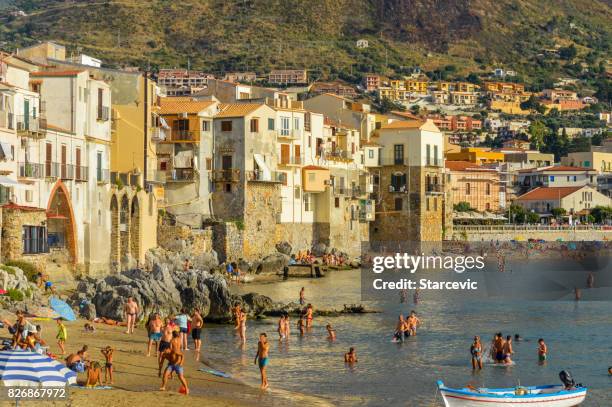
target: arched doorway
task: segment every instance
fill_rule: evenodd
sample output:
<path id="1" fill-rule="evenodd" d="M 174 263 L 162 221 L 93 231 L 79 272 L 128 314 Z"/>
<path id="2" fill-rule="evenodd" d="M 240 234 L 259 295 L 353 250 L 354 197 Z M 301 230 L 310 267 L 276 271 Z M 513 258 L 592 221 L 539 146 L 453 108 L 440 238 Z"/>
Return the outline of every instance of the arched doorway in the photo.
<path id="1" fill-rule="evenodd" d="M 110 260 L 111 268 L 117 270 L 120 262 L 120 247 L 119 224 L 119 207 L 116 195 L 113 194 L 111 198 L 110 208 L 111 214 L 111 258 Z"/>
<path id="2" fill-rule="evenodd" d="M 135 195 L 132 200 L 130 222 L 131 256 L 137 261 L 140 257 L 140 241 L 141 237 L 140 224 L 140 210 L 138 198 Z"/>
<path id="3" fill-rule="evenodd" d="M 119 227 L 120 237 L 120 259 L 124 259 L 122 257 L 130 253 L 130 235 L 129 237 L 130 229 L 130 214 L 129 201 L 127 195 L 123 195 L 121 200 L 120 211 Z"/>
<path id="4" fill-rule="evenodd" d="M 47 230 L 48 242 L 51 249 L 66 250 L 73 264 L 77 262 L 77 246 L 76 225 L 71 201 L 69 192 L 64 184 L 59 179 L 54 186 L 50 194 L 47 210 Z"/>

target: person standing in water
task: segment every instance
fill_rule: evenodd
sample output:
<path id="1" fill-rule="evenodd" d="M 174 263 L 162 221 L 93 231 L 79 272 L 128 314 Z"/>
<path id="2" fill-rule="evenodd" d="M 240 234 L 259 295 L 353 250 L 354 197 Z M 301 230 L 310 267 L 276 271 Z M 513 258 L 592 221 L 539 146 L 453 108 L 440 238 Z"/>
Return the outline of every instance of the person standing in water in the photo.
<path id="1" fill-rule="evenodd" d="M 192 322 L 192 332 L 191 332 L 194 343 L 196 354 L 199 354 L 201 347 L 201 333 L 203 326 L 203 319 L 200 313 L 199 308 L 194 308 L 191 318 Z"/>
<path id="2" fill-rule="evenodd" d="M 300 333 L 300 336 L 304 336 L 305 332 L 305 323 L 304 318 L 305 317 L 301 316 L 300 317 L 297 324 L 298 329 Z"/>
<path id="3" fill-rule="evenodd" d="M 481 342 L 479 336 L 475 336 L 474 341 L 470 348 L 472 368 L 475 370 L 477 366 L 481 371 L 483 367 L 482 355 L 483 357 L 483 351 Z"/>
<path id="4" fill-rule="evenodd" d="M 269 344 L 267 340 L 267 333 L 261 333 L 259 338 L 258 347 L 257 353 L 255 357 L 254 363 L 258 365 L 260 370 L 261 380 L 261 389 L 264 390 L 268 388 L 269 386 L 267 378 L 267 374 L 266 369 L 269 362 Z"/>
<path id="5" fill-rule="evenodd" d="M 241 310 L 239 325 L 239 334 L 242 344 L 246 343 L 246 325 L 247 317 L 245 312 Z"/>
<path id="6" fill-rule="evenodd" d="M 327 339 L 331 341 L 335 341 L 336 339 L 336 333 L 335 329 L 333 329 L 332 325 L 328 323 L 326 326 L 326 329 L 328 333 L 328 335 Z"/>
<path id="7" fill-rule="evenodd" d="M 545 343 L 543 338 L 539 338 L 541 339 L 538 339 L 538 358 L 540 363 L 543 364 L 547 359 L 547 346 Z"/>
<path id="8" fill-rule="evenodd" d="M 420 290 L 421 289 L 417 288 L 416 289 L 413 296 L 413 301 L 415 305 L 419 303 L 420 297 Z"/>
<path id="9" fill-rule="evenodd" d="M 308 304 L 307 308 L 306 309 L 306 328 L 310 328 L 312 327 L 313 315 L 313 308 L 311 304 Z"/>
<path id="10" fill-rule="evenodd" d="M 505 357 L 504 362 L 504 364 L 512 364 L 513 362 L 511 358 L 514 352 L 513 353 L 512 340 L 512 336 L 508 335 L 504 344 L 503 351 Z"/>
<path id="11" fill-rule="evenodd" d="M 397 341 L 403 342 L 408 328 L 405 320 L 403 314 L 400 314 L 398 318 L 398 323 L 397 321 L 394 337 Z"/>
<path id="12" fill-rule="evenodd" d="M 285 337 L 285 316 L 284 314 L 280 316 L 278 323 L 277 331 L 279 335 L 279 340 L 283 340 Z"/>
<path id="13" fill-rule="evenodd" d="M 305 303 L 305 287 L 302 287 L 299 293 L 299 301 L 300 305 L 304 305 Z"/>
<path id="14" fill-rule="evenodd" d="M 357 355 L 354 347 L 350 347 L 348 352 L 346 354 L 345 352 L 344 359 L 345 363 L 352 364 L 358 362 Z"/>
<path id="15" fill-rule="evenodd" d="M 493 347 L 495 351 L 495 357 L 494 359 L 495 363 L 503 363 L 505 359 L 504 349 L 505 343 L 505 342 L 501 333 L 497 333 L 494 340 Z"/>
<path id="16" fill-rule="evenodd" d="M 420 320 L 419 319 L 416 315 L 416 311 L 411 311 L 411 312 L 406 322 L 407 322 L 408 328 L 408 332 L 410 336 L 416 336 L 417 328 L 420 324 Z"/>
<path id="17" fill-rule="evenodd" d="M 288 313 L 285 315 L 284 327 L 285 337 L 287 340 L 289 339 L 291 330 L 290 325 L 290 317 Z"/>

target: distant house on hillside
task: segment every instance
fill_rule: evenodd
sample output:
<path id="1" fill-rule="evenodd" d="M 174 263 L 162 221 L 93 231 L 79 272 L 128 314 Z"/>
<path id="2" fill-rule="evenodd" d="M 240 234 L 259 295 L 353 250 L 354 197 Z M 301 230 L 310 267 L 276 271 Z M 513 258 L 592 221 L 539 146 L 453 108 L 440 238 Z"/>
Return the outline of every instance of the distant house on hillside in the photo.
<path id="1" fill-rule="evenodd" d="M 368 40 L 362 39 L 360 39 L 356 41 L 356 47 L 362 49 L 367 48 L 369 47 L 369 43 Z"/>

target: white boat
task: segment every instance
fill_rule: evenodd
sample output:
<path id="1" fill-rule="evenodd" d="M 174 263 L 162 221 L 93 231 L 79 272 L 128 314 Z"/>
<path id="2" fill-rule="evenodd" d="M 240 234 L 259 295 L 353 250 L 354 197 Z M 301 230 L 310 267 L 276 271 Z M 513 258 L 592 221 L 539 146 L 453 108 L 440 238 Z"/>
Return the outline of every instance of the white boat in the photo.
<path id="1" fill-rule="evenodd" d="M 571 407 L 580 405 L 586 398 L 587 388 L 580 386 L 568 389 L 563 385 L 551 385 L 524 387 L 504 388 L 495 389 L 489 388 L 465 388 L 459 389 L 446 387 L 442 381 L 438 381 L 437 385 L 444 401 L 445 407 Z"/>

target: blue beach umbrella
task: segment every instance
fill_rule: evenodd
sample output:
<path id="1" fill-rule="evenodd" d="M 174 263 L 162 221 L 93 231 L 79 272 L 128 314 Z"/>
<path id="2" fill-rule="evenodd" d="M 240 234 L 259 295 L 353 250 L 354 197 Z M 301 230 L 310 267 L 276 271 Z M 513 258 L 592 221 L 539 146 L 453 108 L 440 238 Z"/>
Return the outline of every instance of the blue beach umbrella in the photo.
<path id="1" fill-rule="evenodd" d="M 65 302 L 55 297 L 51 297 L 49 302 L 52 309 L 62 318 L 68 321 L 73 321 L 77 319 L 71 307 Z"/>
<path id="2" fill-rule="evenodd" d="M 8 351 L 0 351 L 0 380 L 4 386 L 42 387 L 59 387 L 72 384 L 76 384 L 76 374 L 57 361 L 45 355 L 29 351 L 12 350 Z"/>

